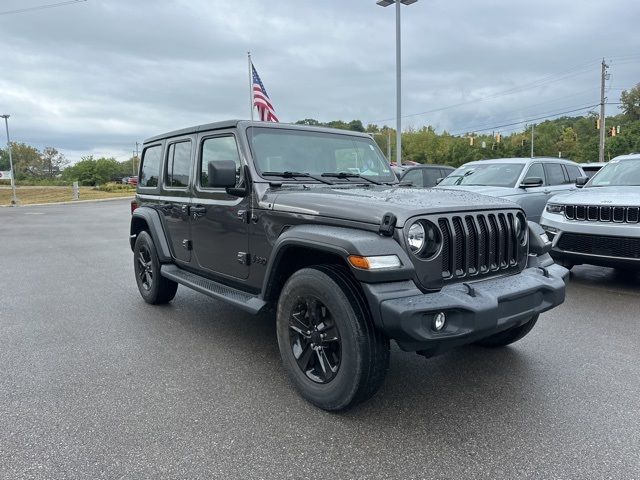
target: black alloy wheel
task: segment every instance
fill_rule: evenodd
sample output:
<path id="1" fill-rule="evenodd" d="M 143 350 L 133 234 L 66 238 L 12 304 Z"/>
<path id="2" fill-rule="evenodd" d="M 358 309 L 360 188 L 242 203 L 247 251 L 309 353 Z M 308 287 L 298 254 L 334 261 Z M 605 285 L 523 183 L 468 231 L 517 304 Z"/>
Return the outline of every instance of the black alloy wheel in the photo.
<path id="1" fill-rule="evenodd" d="M 153 286 L 153 272 L 151 254 L 147 245 L 143 245 L 138 252 L 137 259 L 137 267 L 136 269 L 142 288 L 148 292 Z"/>
<path id="2" fill-rule="evenodd" d="M 150 234 L 145 231 L 141 231 L 137 236 L 134 248 L 134 255 L 133 262 L 136 281 L 139 291 L 145 302 L 156 305 L 169 303 L 175 296 L 178 288 L 177 283 L 162 276 L 160 272 L 161 268 L 154 242 Z"/>
<path id="3" fill-rule="evenodd" d="M 375 327 L 362 292 L 347 268 L 335 265 L 319 265 L 300 269 L 293 273 L 282 288 L 278 299 L 276 324 L 278 344 L 285 371 L 297 391 L 307 400 L 320 408 L 330 411 L 345 410 L 372 397 L 383 383 L 389 364 L 389 339 Z"/>
<path id="4" fill-rule="evenodd" d="M 319 299 L 311 296 L 297 298 L 297 304 L 290 316 L 289 322 L 290 336 L 290 345 L 298 366 L 305 375 L 314 382 L 322 384 L 330 382 L 336 375 L 340 367 L 341 357 L 341 344 L 339 330 L 329 310 Z"/>

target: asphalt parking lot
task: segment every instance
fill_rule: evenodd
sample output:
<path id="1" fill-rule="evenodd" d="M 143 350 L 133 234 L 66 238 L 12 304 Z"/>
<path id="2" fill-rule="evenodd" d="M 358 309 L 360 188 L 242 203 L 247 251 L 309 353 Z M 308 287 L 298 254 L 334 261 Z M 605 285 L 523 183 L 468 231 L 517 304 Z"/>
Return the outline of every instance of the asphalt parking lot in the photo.
<path id="1" fill-rule="evenodd" d="M 0 479 L 243 478 L 486 478 L 623 479 L 640 478 L 640 276 L 597 267 L 575 267 L 565 304 L 544 316 L 531 334 L 513 346 L 495 351 L 469 346 L 429 360 L 393 348 L 390 373 L 380 393 L 369 402 L 343 414 L 328 414 L 307 404 L 290 388 L 280 364 L 273 319 L 266 315 L 255 318 L 182 287 L 171 306 L 153 307 L 143 303 L 136 289 L 128 240 L 129 202 L 121 200 L 100 203 L 0 209 Z"/>

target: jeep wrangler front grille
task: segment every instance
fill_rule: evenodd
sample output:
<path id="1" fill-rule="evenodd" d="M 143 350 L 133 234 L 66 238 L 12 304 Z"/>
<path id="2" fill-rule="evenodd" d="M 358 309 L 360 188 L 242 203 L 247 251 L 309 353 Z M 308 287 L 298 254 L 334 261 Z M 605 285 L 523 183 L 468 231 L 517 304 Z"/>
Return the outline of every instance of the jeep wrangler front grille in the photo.
<path id="1" fill-rule="evenodd" d="M 447 280 L 495 273 L 512 269 L 518 265 L 518 245 L 514 230 L 515 213 L 501 213 L 494 213 L 444 217 L 438 218 L 438 224 L 442 233 L 442 277 Z"/>

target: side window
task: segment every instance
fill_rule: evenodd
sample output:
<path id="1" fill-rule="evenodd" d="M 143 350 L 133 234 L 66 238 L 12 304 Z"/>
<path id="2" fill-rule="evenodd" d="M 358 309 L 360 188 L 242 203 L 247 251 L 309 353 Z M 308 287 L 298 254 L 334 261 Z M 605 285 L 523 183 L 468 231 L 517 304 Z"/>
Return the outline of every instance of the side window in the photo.
<path id="1" fill-rule="evenodd" d="M 440 169 L 436 168 L 428 168 L 423 170 L 425 178 L 424 186 L 431 187 L 435 186 L 437 183 L 437 179 L 440 178 Z"/>
<path id="2" fill-rule="evenodd" d="M 139 185 L 141 187 L 157 187 L 160 171 L 162 145 L 156 145 L 144 149 L 142 156 L 142 165 L 140 170 Z"/>
<path id="3" fill-rule="evenodd" d="M 450 169 L 441 169 L 440 179 L 441 178 L 445 178 L 454 171 L 453 169 L 449 170 Z"/>
<path id="4" fill-rule="evenodd" d="M 165 182 L 165 186 L 176 188 L 183 188 L 188 186 L 191 163 L 191 141 L 182 141 L 184 142 L 174 143 L 169 146 L 167 158 L 167 162 Z"/>
<path id="5" fill-rule="evenodd" d="M 547 184 L 543 167 L 544 166 L 540 163 L 535 163 L 530 166 L 525 178 L 535 177 L 540 178 L 543 180 L 543 185 Z"/>
<path id="6" fill-rule="evenodd" d="M 413 169 L 408 171 L 402 179 L 403 182 L 409 182 L 413 184 L 413 186 L 420 187 L 424 187 L 424 182 L 423 178 L 422 169 Z"/>
<path id="7" fill-rule="evenodd" d="M 582 175 L 579 168 L 575 166 L 571 165 L 564 165 L 565 168 L 568 175 L 568 182 L 566 183 L 575 183 L 575 180 Z"/>
<path id="8" fill-rule="evenodd" d="M 240 185 L 240 171 L 241 163 L 236 142 L 232 135 L 209 138 L 205 139 L 202 143 L 202 148 L 200 160 L 200 187 L 207 188 L 208 181 L 208 166 L 209 162 L 224 161 L 234 161 L 236 165 L 236 185 Z"/>
<path id="9" fill-rule="evenodd" d="M 548 185 L 555 186 L 564 184 L 566 180 L 565 177 L 564 171 L 561 164 L 553 163 L 546 163 L 545 166 L 545 170 L 547 175 Z"/>

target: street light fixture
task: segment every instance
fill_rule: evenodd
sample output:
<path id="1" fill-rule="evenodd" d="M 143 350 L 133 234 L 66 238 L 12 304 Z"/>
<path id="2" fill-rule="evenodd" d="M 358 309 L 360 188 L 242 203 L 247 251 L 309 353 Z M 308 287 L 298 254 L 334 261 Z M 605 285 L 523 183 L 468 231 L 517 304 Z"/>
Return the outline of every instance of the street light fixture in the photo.
<path id="1" fill-rule="evenodd" d="M 7 146 L 9 154 L 9 158 L 11 175 L 11 180 L 12 194 L 11 205 L 14 206 L 18 204 L 18 199 L 16 193 L 15 178 L 15 174 L 13 166 L 12 155 L 12 150 L 9 133 L 8 122 L 8 118 L 11 116 L 7 114 L 2 114 L 4 115 L 0 115 L 0 118 L 4 118 L 5 122 L 7 141 Z"/>
<path id="2" fill-rule="evenodd" d="M 402 165 L 401 156 L 401 35 L 400 10 L 401 4 L 410 5 L 417 2 L 417 0 L 379 0 L 375 3 L 380 6 L 385 7 L 395 4 L 396 18 L 396 118 L 396 163 L 399 167 Z"/>

